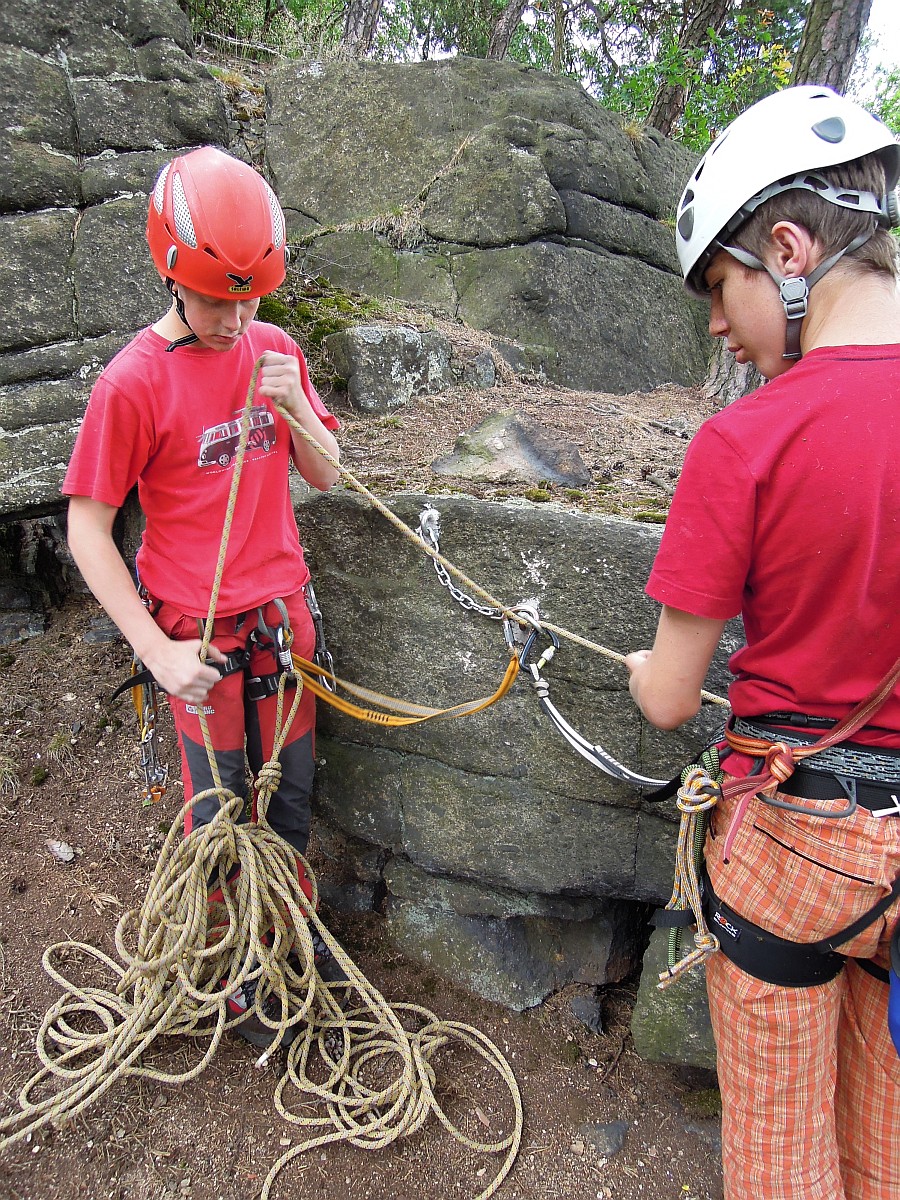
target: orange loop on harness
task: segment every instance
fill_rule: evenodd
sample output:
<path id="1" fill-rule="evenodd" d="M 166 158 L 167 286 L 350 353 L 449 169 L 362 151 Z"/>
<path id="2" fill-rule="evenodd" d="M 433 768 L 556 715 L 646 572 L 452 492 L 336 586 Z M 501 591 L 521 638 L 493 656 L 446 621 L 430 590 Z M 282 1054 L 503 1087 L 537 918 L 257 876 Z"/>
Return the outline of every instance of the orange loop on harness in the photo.
<path id="1" fill-rule="evenodd" d="M 793 749 L 784 742 L 776 742 L 769 747 L 765 755 L 765 770 L 779 783 L 785 783 L 794 772 L 796 765 Z"/>

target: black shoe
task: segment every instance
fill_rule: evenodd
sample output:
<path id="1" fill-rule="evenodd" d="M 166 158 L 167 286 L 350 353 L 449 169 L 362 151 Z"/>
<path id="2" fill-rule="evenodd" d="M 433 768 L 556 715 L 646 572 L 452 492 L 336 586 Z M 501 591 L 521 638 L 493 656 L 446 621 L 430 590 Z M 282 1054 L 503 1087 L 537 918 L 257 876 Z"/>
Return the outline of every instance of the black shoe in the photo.
<path id="1" fill-rule="evenodd" d="M 234 1027 L 235 1032 L 255 1047 L 267 1050 L 275 1041 L 279 1031 L 262 1022 L 254 1009 L 259 979 L 246 980 L 226 1002 L 228 1011 L 230 1017 L 244 1017 Z M 263 1003 L 263 1011 L 273 1022 L 279 1022 L 281 1015 L 281 1006 L 276 996 L 269 994 Z M 297 1036 L 297 1027 L 290 1027 L 285 1031 L 280 1044 L 285 1047 L 290 1046 Z"/>
<path id="2" fill-rule="evenodd" d="M 349 977 L 337 961 L 326 943 L 316 929 L 311 930 L 314 953 L 314 961 L 315 967 L 321 979 L 327 983 L 350 983 Z"/>

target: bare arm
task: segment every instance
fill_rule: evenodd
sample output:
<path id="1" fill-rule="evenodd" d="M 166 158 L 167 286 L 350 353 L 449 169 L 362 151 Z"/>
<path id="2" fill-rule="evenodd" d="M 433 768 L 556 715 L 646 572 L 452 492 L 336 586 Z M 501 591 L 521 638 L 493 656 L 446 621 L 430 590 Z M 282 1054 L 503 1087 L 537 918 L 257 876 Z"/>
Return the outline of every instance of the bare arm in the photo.
<path id="1" fill-rule="evenodd" d="M 158 627 L 140 600 L 128 570 L 112 538 L 113 522 L 118 509 L 87 497 L 74 496 L 70 498 L 68 514 L 68 541 L 74 559 L 91 591 L 132 646 L 137 655 L 166 691 L 192 703 L 203 703 L 210 689 L 220 680 L 219 671 L 199 661 L 200 640 L 173 641 Z M 224 661 L 224 655 L 211 645 L 208 656 L 214 661 Z"/>
<path id="2" fill-rule="evenodd" d="M 339 459 L 340 453 L 337 441 L 315 413 L 303 388 L 298 360 L 294 356 L 267 350 L 264 356 L 259 379 L 259 392 L 283 406 L 315 441 L 335 459 Z M 339 473 L 301 436 L 292 430 L 293 454 L 294 461 L 304 480 L 321 491 L 328 491 L 339 478 Z"/>
<path id="3" fill-rule="evenodd" d="M 675 729 L 698 713 L 701 703 L 701 690 L 711 661 L 725 626 L 725 621 L 698 617 L 664 605 L 661 613 L 653 649 L 636 651 L 628 655 L 625 661 L 630 673 L 629 687 L 633 698 L 647 720 L 659 728 L 668 730 Z"/>

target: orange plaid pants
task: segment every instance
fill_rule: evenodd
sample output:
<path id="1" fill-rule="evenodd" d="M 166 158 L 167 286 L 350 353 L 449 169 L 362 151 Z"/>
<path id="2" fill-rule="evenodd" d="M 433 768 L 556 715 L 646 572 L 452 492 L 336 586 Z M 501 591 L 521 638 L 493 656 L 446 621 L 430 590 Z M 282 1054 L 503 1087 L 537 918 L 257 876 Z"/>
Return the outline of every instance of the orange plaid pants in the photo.
<path id="1" fill-rule="evenodd" d="M 887 1028 L 888 986 L 850 961 L 832 982 L 805 988 L 786 988 L 756 980 L 717 952 L 707 963 L 707 981 L 722 1097 L 723 1168 L 726 1200 L 896 1200 L 900 1197 L 900 1061 Z M 751 802 L 725 865 L 720 856 L 735 800 L 713 809 L 705 858 L 714 893 L 738 914 L 779 936 L 804 943 L 819 940 L 847 926 L 888 893 L 900 870 L 900 815 L 877 818 L 861 808 L 850 818 L 832 819 L 785 812 L 757 799 Z M 890 939 L 900 915 L 900 901 L 839 950 L 887 966 Z M 779 797 L 815 809 L 834 807 L 830 802 Z"/>

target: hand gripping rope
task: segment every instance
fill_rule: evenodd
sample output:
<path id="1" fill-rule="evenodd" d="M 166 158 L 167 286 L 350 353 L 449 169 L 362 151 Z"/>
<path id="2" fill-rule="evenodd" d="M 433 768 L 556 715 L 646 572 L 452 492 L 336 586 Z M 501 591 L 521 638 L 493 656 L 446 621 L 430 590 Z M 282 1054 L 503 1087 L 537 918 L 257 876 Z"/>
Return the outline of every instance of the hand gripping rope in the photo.
<path id="1" fill-rule="evenodd" d="M 43 1125 L 61 1123 L 83 1111 L 117 1082 L 132 1075 L 178 1084 L 199 1076 L 212 1059 L 224 1033 L 238 1022 L 228 1014 L 227 1000 L 248 982 L 257 981 L 254 1014 L 277 1035 L 258 1063 L 261 1067 L 291 1035 L 286 1072 L 276 1088 L 275 1103 L 284 1120 L 301 1127 L 308 1136 L 271 1166 L 260 1196 L 266 1200 L 281 1167 L 302 1152 L 337 1140 L 374 1150 L 418 1130 L 432 1111 L 452 1136 L 472 1151 L 504 1155 L 498 1171 L 476 1200 L 489 1200 L 509 1173 L 520 1146 L 524 1117 L 518 1085 L 501 1051 L 476 1028 L 440 1019 L 424 1007 L 406 1004 L 392 1008 L 331 936 L 316 914 L 317 888 L 310 867 L 268 825 L 265 813 L 280 776 L 278 757 L 305 683 L 291 658 L 279 680 L 274 749 L 257 780 L 258 823 L 239 823 L 243 799 L 223 788 L 202 708 L 199 712 L 214 786 L 189 800 L 170 829 L 141 907 L 122 914 L 114 935 L 120 962 L 87 944 L 67 942 L 46 949 L 43 967 L 64 993 L 47 1012 L 36 1039 L 41 1068 L 18 1092 L 19 1111 L 0 1119 L 0 1149 L 25 1138 Z M 492 1142 L 475 1141 L 449 1119 L 435 1096 L 435 1054 L 450 1043 L 459 1043 L 488 1063 L 501 1079 L 511 1101 L 511 1132 Z M 200 658 L 207 659 L 260 362 L 250 380 Z M 196 1066 L 175 1074 L 149 1061 L 150 1050 L 163 1035 L 185 1035 L 208 1042 Z M 111 987 L 74 983 L 63 974 L 56 962 L 73 954 L 109 975 Z M 313 930 L 326 944 L 347 976 L 348 983 L 324 983 L 314 968 Z M 220 806 L 212 821 L 184 837 L 185 819 L 195 804 L 214 795 Z M 333 678 L 327 668 L 297 661 L 321 690 L 331 696 L 321 677 Z M 290 680 L 297 686 L 294 701 L 284 715 L 285 689 Z M 444 714 L 424 709 L 406 717 L 417 720 Z M 298 865 L 305 871 L 313 895 L 303 891 Z M 220 899 L 210 904 L 210 881 L 217 882 Z"/>

